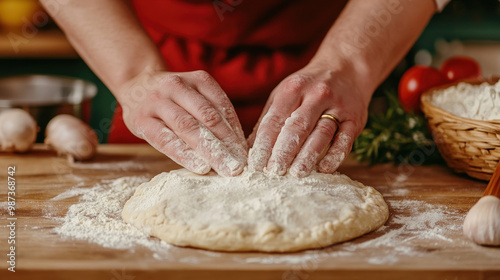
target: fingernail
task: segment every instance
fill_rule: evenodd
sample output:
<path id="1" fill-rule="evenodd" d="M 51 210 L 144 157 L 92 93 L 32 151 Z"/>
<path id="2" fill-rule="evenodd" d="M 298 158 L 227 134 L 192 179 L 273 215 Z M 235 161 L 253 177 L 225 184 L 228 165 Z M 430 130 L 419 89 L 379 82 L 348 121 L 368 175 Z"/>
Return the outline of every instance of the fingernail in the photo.
<path id="1" fill-rule="evenodd" d="M 206 173 L 210 172 L 211 168 L 209 165 L 205 164 L 201 164 L 199 165 L 193 166 L 193 172 L 201 175 L 208 174 Z"/>
<path id="2" fill-rule="evenodd" d="M 200 158 L 197 159 L 197 155 L 193 153 L 192 158 L 193 159 L 187 162 L 185 168 L 195 173 L 202 175 L 207 174 L 212 169 L 210 165 Z"/>
<path id="3" fill-rule="evenodd" d="M 325 173 L 332 173 L 336 171 L 342 162 L 345 158 L 345 154 L 346 153 L 343 152 L 339 153 L 335 153 L 331 158 L 324 158 L 321 162 L 318 168 L 320 172 Z"/>
<path id="4" fill-rule="evenodd" d="M 290 168 L 290 173 L 295 176 L 301 178 L 309 176 L 312 171 L 316 166 L 316 165 L 320 156 L 320 154 L 314 151 L 307 151 L 301 153 L 292 164 Z"/>
<path id="5" fill-rule="evenodd" d="M 221 175 L 224 176 L 234 176 L 239 175 L 243 171 L 245 164 L 242 162 L 236 159 L 231 156 L 230 156 L 223 159 L 221 164 L 218 167 L 216 171 Z"/>
<path id="6" fill-rule="evenodd" d="M 303 178 L 308 176 L 309 175 L 310 175 L 311 170 L 308 170 L 306 166 L 303 164 L 294 164 L 290 167 L 289 172 L 292 176 L 294 176 L 299 178 Z"/>
<path id="7" fill-rule="evenodd" d="M 272 142 L 269 136 L 263 136 L 255 140 L 254 146 L 249 150 L 249 157 L 248 162 L 249 168 L 253 170 L 262 172 L 264 168 L 267 164 L 270 156 L 271 156 L 272 146 Z"/>
<path id="8" fill-rule="evenodd" d="M 255 148 L 251 148 L 249 152 L 248 164 L 250 169 L 257 171 L 263 171 L 263 170 L 265 166 L 265 159 L 267 156 L 265 150 L 263 150 Z"/>
<path id="9" fill-rule="evenodd" d="M 270 162 L 266 170 L 267 170 L 268 173 L 279 175 L 281 176 L 286 174 L 286 169 L 284 165 L 273 161 L 274 162 Z"/>

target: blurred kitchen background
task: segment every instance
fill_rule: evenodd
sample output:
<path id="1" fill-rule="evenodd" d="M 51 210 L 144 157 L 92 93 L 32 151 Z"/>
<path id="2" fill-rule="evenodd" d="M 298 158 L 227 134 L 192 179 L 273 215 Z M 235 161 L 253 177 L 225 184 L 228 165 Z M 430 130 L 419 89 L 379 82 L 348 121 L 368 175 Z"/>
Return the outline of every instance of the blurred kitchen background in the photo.
<path id="1" fill-rule="evenodd" d="M 41 8 L 36 0 L 0 0 L 0 78 L 18 75 L 43 74 L 79 78 L 97 85 L 97 95 L 91 100 L 91 106 L 80 106 L 76 110 L 81 117 L 86 118 L 97 133 L 101 143 L 105 142 L 116 101 L 110 92 L 78 56 L 56 25 Z M 414 64 L 435 65 L 439 66 L 444 59 L 456 55 L 467 55 L 477 60 L 481 65 L 484 76 L 500 75 L 500 2 L 496 0 L 452 0 L 444 10 L 433 17 L 430 23 L 406 57 L 375 93 L 375 100 L 388 88 L 395 89 L 403 72 Z M 69 85 L 92 95 L 93 87 L 80 83 Z M 6 94 L 0 91 L 0 99 Z M 0 108 L 7 105 L 0 103 Z"/>

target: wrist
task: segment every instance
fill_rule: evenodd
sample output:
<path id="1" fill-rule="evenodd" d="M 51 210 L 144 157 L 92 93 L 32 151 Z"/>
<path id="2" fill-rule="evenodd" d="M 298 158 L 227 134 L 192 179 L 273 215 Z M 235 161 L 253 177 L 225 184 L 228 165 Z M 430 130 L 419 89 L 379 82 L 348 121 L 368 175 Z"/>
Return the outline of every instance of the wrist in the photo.
<path id="1" fill-rule="evenodd" d="M 368 66 L 369 64 L 363 60 L 358 58 L 354 59 L 349 59 L 349 57 L 341 54 L 340 52 L 331 51 L 326 55 L 319 51 L 318 51 L 309 64 L 311 67 L 318 67 L 324 71 L 328 71 L 336 74 L 330 75 L 332 79 L 336 79 L 340 78 L 348 82 L 353 89 L 353 92 L 358 92 L 363 95 L 363 99 L 367 104 L 369 103 L 373 93 L 378 85 L 379 81 L 372 74 Z"/>
<path id="2" fill-rule="evenodd" d="M 133 68 L 118 74 L 115 77 L 118 82 L 111 90 L 113 94 L 122 107 L 127 107 L 134 106 L 142 100 L 147 94 L 156 90 L 155 78 L 159 72 L 167 72 L 167 68 L 160 64 L 151 63 L 153 64 L 145 64 L 140 67 Z"/>
<path id="3" fill-rule="evenodd" d="M 150 59 L 148 60 L 144 60 L 140 62 L 136 60 L 131 61 L 130 65 L 124 65 L 118 66 L 119 70 L 114 73 L 110 79 L 108 86 L 114 95 L 119 94 L 124 85 L 129 84 L 135 80 L 139 80 L 141 76 L 150 76 L 154 74 L 154 73 L 167 71 L 167 69 L 162 61 L 158 59 Z"/>

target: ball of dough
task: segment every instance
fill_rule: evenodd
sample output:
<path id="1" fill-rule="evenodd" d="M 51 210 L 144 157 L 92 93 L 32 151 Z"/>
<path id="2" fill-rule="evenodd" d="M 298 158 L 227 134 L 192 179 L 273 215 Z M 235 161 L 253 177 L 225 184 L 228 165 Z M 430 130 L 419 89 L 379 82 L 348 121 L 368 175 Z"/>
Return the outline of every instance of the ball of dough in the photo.
<path id="1" fill-rule="evenodd" d="M 37 130 L 37 126 L 36 122 L 30 114 L 21 109 L 8 109 L 0 113 L 0 150 L 4 151 L 25 152 L 31 149 L 36 139 Z"/>
<path id="2" fill-rule="evenodd" d="M 245 170 L 241 175 L 233 177 L 222 177 L 213 172 L 203 176 L 181 169 L 158 175 L 149 182 L 139 186 L 134 195 L 125 205 L 122 214 L 124 220 L 149 234 L 160 238 L 172 244 L 224 251 L 251 251 L 284 252 L 323 247 L 360 236 L 377 228 L 384 224 L 388 217 L 388 207 L 381 194 L 374 189 L 352 180 L 345 175 L 313 173 L 307 178 L 297 178 L 290 175 L 280 176 Z"/>

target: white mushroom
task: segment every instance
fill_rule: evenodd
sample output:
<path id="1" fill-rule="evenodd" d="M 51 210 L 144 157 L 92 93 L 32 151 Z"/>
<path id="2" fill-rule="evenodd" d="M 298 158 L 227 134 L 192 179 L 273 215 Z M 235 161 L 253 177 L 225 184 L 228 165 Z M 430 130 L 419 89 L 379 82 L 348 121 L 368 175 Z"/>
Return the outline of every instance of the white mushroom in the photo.
<path id="1" fill-rule="evenodd" d="M 21 109 L 8 109 L 0 113 L 0 151 L 26 152 L 31 149 L 36 139 L 37 130 L 37 126 L 36 122 L 30 114 Z"/>
<path id="2" fill-rule="evenodd" d="M 59 154 L 68 155 L 70 158 L 78 160 L 84 160 L 92 158 L 97 152 L 98 139 L 96 133 L 85 123 L 79 119 L 73 116 L 63 114 L 65 115 L 59 115 L 53 118 L 47 125 L 45 143 L 55 149 Z"/>

